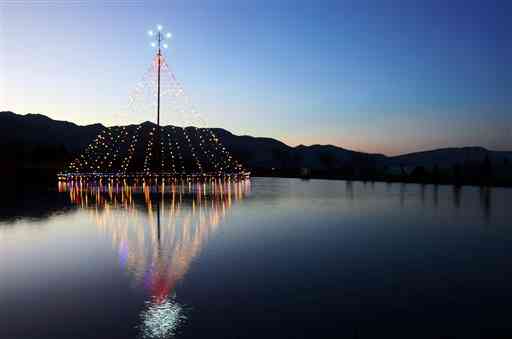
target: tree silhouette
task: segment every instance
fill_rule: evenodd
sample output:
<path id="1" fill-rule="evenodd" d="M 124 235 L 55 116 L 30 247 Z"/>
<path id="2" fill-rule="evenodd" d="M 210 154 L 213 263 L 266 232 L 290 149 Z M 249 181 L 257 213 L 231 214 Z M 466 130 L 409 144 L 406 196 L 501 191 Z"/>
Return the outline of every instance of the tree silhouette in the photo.
<path id="1" fill-rule="evenodd" d="M 433 168 L 432 175 L 432 179 L 434 183 L 438 183 L 439 181 L 440 175 L 439 171 L 439 167 L 436 163 Z"/>
<path id="2" fill-rule="evenodd" d="M 490 184 L 492 180 L 493 170 L 489 155 L 487 154 L 481 165 L 480 170 L 480 175 L 481 183 L 486 184 Z"/>
<path id="3" fill-rule="evenodd" d="M 460 185 L 462 182 L 462 172 L 461 165 L 458 163 L 456 163 L 453 167 L 453 174 L 454 182 L 456 185 Z"/>
<path id="4" fill-rule="evenodd" d="M 414 180 L 421 181 L 425 180 L 426 176 L 427 176 L 427 172 L 424 166 L 419 166 L 415 167 L 410 176 L 410 177 L 414 179 Z"/>
<path id="5" fill-rule="evenodd" d="M 319 160 L 321 161 L 322 165 L 326 167 L 328 169 L 332 169 L 332 167 L 334 167 L 336 160 L 334 156 L 333 155 L 326 152 L 324 152 L 319 155 Z"/>

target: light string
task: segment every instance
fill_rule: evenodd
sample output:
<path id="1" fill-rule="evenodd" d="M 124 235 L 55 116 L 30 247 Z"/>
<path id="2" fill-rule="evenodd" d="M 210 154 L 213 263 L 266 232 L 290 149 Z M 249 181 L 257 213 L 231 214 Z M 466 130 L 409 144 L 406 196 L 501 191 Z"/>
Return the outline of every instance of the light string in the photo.
<path id="1" fill-rule="evenodd" d="M 160 134 L 156 132 L 156 127 L 144 123 L 137 125 L 111 127 L 103 129 L 93 141 L 76 157 L 66 166 L 66 172 L 70 174 L 99 175 L 106 173 L 127 176 L 138 173 L 146 175 L 154 175 L 154 164 L 160 169 L 159 173 L 189 175 L 218 175 L 244 173 L 241 165 L 226 148 L 211 128 L 205 127 L 198 127 L 194 124 L 178 127 L 171 125 L 161 127 Z M 169 104 L 164 106 L 164 110 L 173 109 L 175 113 L 187 119 L 194 118 L 198 119 L 206 126 L 204 117 L 198 113 L 188 96 L 163 57 L 157 55 L 129 97 L 129 109 L 141 116 L 144 109 L 156 109 L 158 57 L 160 58 L 161 74 L 161 102 Z M 155 156 L 155 145 L 159 146 L 159 160 Z M 137 160 L 137 154 L 141 154 L 143 159 L 142 163 Z M 156 141 L 155 133 L 161 137 Z"/>
<path id="2" fill-rule="evenodd" d="M 204 118 L 195 108 L 190 98 L 186 93 L 183 87 L 180 82 L 176 77 L 169 66 L 164 58 L 162 58 L 163 72 L 165 76 L 169 77 L 171 82 L 175 84 L 177 88 L 176 93 L 184 98 L 186 105 L 190 107 L 191 113 L 203 122 L 203 126 L 207 126 L 206 122 Z M 211 128 L 205 127 L 204 130 L 210 134 L 210 140 L 213 144 L 215 146 L 215 150 L 223 154 L 224 156 L 223 166 L 222 170 L 226 170 L 226 166 L 233 164 L 232 169 L 241 170 L 242 168 L 241 164 L 237 160 L 233 158 L 228 150 L 222 144 Z"/>

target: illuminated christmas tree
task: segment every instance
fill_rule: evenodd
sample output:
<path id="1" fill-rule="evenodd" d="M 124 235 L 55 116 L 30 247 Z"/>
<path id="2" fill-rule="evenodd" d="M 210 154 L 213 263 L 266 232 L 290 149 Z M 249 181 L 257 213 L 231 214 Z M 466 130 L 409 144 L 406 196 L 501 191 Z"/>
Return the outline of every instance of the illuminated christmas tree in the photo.
<path id="1" fill-rule="evenodd" d="M 146 122 L 136 125 L 110 127 L 103 130 L 84 151 L 75 158 L 59 176 L 59 180 L 125 180 L 129 179 L 182 180 L 206 181 L 216 178 L 245 179 L 250 175 L 230 153 L 211 129 L 206 127 L 204 120 L 194 107 L 166 61 L 161 50 L 169 48 L 166 40 L 172 38 L 170 33 L 163 34 L 162 26 L 158 25 L 156 31 L 147 32 L 155 40 L 150 43 L 157 51 L 149 69 L 130 97 L 129 104 L 130 110 L 139 116 L 144 116 L 143 112 L 147 111 L 156 112 L 156 123 Z M 161 126 L 161 116 L 164 112 L 178 121 L 181 116 L 183 125 L 179 127 L 174 125 Z M 186 127 L 191 118 L 196 119 L 194 127 Z M 198 127 L 198 123 L 204 125 Z"/>

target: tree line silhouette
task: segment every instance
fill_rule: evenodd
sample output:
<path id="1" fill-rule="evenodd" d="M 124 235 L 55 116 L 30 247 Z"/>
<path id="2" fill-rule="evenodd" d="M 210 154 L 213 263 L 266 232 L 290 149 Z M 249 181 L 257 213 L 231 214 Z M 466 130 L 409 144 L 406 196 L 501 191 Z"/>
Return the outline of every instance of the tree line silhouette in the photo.
<path id="1" fill-rule="evenodd" d="M 349 162 L 339 165 L 331 154 L 327 153 L 319 154 L 319 160 L 324 165 L 325 169 L 306 169 L 296 166 L 301 160 L 292 158 L 284 152 L 276 151 L 273 156 L 280 161 L 281 166 L 273 168 L 260 167 L 251 169 L 255 175 L 283 177 L 319 178 L 330 179 L 395 182 L 434 184 L 472 185 L 487 186 L 499 186 L 512 187 L 512 162 L 507 157 L 498 163 L 492 161 L 488 154 L 482 161 L 465 161 L 456 163 L 449 167 L 442 167 L 436 164 L 430 167 L 418 165 L 414 166 L 399 165 L 398 171 L 390 172 L 390 166 L 381 166 L 375 158 L 364 154 L 354 154 Z"/>
<path id="2" fill-rule="evenodd" d="M 450 167 L 442 166 L 435 164 L 431 166 L 410 166 L 402 165 L 396 166 L 392 172 L 390 166 L 380 164 L 376 158 L 369 154 L 353 152 L 349 160 L 341 163 L 334 157 L 332 153 L 319 151 L 316 157 L 322 168 L 308 168 L 303 165 L 303 156 L 298 153 L 287 152 L 280 149 L 274 149 L 271 154 L 272 160 L 258 166 L 250 166 L 251 154 L 240 148 L 233 151 L 233 156 L 240 160 L 242 164 L 251 170 L 253 176 L 262 176 L 333 179 L 394 182 L 465 185 L 500 186 L 512 187 L 512 163 L 507 157 L 500 162 L 494 161 L 487 154 L 482 161 L 465 161 L 456 163 Z M 64 144 L 39 144 L 20 142 L 10 142 L 0 144 L 1 158 L 0 175 L 15 179 L 6 183 L 13 184 L 47 185 L 54 183 L 56 174 L 71 160 L 76 156 L 75 152 L 69 151 Z"/>

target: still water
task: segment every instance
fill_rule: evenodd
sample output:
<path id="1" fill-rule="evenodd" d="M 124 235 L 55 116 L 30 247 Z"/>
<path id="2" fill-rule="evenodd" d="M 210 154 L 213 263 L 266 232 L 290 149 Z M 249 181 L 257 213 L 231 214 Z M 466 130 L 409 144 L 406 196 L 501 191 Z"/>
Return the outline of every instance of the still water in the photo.
<path id="1" fill-rule="evenodd" d="M 512 189 L 309 180 L 254 178 L 246 182 L 209 185 L 165 186 L 163 194 L 154 192 L 154 187 L 84 186 L 61 185 L 52 192 L 30 195 L 21 200 L 18 208 L 4 209 L 0 218 L 0 338 L 393 338 L 512 338 L 512 276 Z"/>

